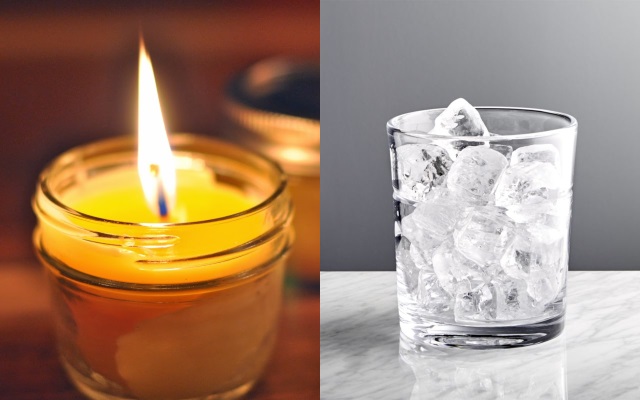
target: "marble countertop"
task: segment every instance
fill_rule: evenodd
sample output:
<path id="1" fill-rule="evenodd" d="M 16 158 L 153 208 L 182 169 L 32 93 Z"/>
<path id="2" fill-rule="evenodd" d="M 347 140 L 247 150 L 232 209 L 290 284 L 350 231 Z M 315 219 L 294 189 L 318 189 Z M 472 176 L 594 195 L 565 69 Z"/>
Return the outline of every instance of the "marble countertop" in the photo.
<path id="1" fill-rule="evenodd" d="M 486 350 L 437 349 L 417 354 L 400 346 L 397 309 L 395 272 L 321 272 L 321 399 L 436 399 L 440 400 L 511 399 L 635 399 L 640 399 L 640 272 L 621 272 L 570 272 L 568 278 L 568 305 L 564 332 L 557 338 L 539 345 L 514 349 Z"/>

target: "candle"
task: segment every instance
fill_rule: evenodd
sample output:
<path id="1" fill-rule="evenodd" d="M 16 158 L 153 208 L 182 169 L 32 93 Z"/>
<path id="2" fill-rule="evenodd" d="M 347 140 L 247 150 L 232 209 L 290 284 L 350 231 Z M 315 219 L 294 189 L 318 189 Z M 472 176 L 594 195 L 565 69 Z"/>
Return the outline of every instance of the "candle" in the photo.
<path id="1" fill-rule="evenodd" d="M 284 260 L 291 243 L 291 206 L 284 176 L 277 164 L 225 142 L 188 135 L 171 136 L 172 154 L 168 139 L 146 136 L 164 132 L 154 81 L 142 76 L 142 71 L 151 69 L 141 60 L 141 91 L 153 89 L 154 94 L 140 94 L 141 110 L 146 107 L 154 121 L 139 123 L 140 153 L 133 138 L 113 139 L 81 146 L 58 157 L 42 172 L 33 205 L 39 221 L 34 234 L 34 244 L 51 281 L 54 320 L 62 361 L 72 382 L 90 398 L 186 399 L 213 396 L 232 398 L 241 396 L 252 387 L 266 365 L 275 340 L 275 329 L 280 306 Z"/>

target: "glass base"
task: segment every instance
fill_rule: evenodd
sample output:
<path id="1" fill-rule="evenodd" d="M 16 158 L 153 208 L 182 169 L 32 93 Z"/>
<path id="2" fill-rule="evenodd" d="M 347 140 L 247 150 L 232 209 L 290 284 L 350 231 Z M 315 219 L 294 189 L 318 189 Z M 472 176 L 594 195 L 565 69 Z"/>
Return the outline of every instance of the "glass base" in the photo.
<path id="1" fill-rule="evenodd" d="M 545 342 L 554 338 L 560 334 L 564 327 L 564 313 L 549 319 L 527 325 L 505 326 L 465 326 L 444 324 L 435 322 L 427 326 L 411 326 L 401 323 L 401 334 L 404 344 L 410 347 L 415 351 L 420 351 L 427 348 L 424 346 L 452 347 L 474 349 L 489 349 L 523 347 Z"/>
<path id="2" fill-rule="evenodd" d="M 106 392 L 113 386 L 107 383 L 105 379 L 100 376 L 96 377 L 98 379 L 92 379 L 84 375 L 64 360 L 62 358 L 61 362 L 72 384 L 84 395 L 90 399 L 95 400 L 136 400 L 135 397 L 128 396 L 115 393 L 110 393 Z M 234 389 L 221 393 L 211 394 L 199 397 L 194 397 L 178 399 L 173 400 L 232 400 L 241 398 L 249 392 L 255 384 L 255 380 L 244 384 Z M 120 390 L 113 390 L 116 392 Z"/>

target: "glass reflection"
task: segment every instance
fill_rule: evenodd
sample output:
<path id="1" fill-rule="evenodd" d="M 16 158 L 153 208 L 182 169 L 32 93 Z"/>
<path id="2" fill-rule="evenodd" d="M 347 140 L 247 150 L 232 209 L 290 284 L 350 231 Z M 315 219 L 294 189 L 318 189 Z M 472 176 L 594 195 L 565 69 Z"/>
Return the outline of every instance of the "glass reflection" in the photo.
<path id="1" fill-rule="evenodd" d="M 522 348 L 487 350 L 466 350 L 444 347 L 426 347 L 413 344 L 405 337 L 400 337 L 400 359 L 413 371 L 415 382 L 411 396 L 411 400 L 424 399 L 452 400 L 467 399 L 538 399 L 567 400 L 566 367 L 566 343 L 564 334 L 547 343 Z"/>

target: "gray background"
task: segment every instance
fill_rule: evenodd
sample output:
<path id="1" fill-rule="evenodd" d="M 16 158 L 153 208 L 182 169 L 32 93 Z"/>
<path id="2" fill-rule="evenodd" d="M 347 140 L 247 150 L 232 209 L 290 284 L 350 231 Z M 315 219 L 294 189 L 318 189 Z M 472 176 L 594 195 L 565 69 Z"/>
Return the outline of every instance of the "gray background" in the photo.
<path id="1" fill-rule="evenodd" d="M 640 150 L 640 76 L 640 2 L 553 2 L 461 1 L 441 2 L 321 1 L 321 112 L 322 130 L 321 249 L 323 270 L 391 270 L 395 268 L 392 193 L 385 122 L 393 116 L 415 110 L 442 107 L 457 97 L 464 97 L 474 105 L 535 107 L 565 112 L 576 117 L 579 124 L 571 240 L 570 268 L 574 270 L 611 270 L 640 269 L 640 159 L 637 155 Z"/>

